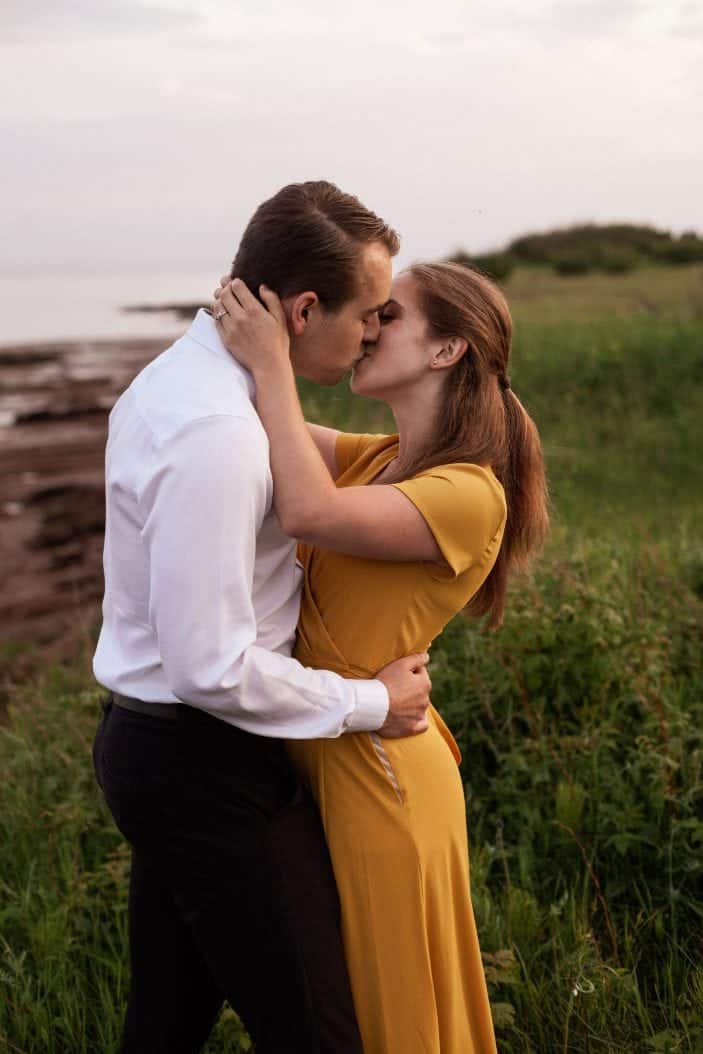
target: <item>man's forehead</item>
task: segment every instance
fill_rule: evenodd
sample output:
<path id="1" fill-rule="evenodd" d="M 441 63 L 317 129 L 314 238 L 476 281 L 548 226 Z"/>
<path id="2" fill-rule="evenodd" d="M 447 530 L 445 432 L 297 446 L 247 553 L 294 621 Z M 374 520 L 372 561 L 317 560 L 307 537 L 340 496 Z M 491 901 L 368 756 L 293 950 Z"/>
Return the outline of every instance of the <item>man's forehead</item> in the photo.
<path id="1" fill-rule="evenodd" d="M 359 287 L 360 298 L 365 301 L 367 310 L 376 310 L 383 306 L 389 296 L 392 277 L 392 268 L 391 257 L 386 248 L 380 244 L 373 244 L 366 247 L 361 257 L 359 267 Z"/>

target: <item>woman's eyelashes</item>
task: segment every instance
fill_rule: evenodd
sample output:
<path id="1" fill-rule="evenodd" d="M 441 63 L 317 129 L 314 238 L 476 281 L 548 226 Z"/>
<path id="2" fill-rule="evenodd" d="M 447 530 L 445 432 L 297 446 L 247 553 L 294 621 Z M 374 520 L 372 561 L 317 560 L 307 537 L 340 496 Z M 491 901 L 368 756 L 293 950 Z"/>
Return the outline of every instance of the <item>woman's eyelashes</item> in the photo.
<path id="1" fill-rule="evenodd" d="M 391 313 L 383 311 L 379 315 L 379 319 L 381 326 L 386 325 L 393 320 L 395 316 Z"/>

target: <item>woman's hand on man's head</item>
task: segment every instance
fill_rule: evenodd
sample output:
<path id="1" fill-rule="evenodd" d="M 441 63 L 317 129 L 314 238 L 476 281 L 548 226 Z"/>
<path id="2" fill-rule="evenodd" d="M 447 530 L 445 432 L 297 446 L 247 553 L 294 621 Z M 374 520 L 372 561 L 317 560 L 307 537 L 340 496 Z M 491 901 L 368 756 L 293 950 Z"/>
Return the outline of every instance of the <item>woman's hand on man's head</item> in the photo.
<path id="1" fill-rule="evenodd" d="M 290 346 L 287 321 L 282 303 L 276 293 L 264 285 L 260 286 L 259 291 L 263 304 L 255 297 L 241 279 L 230 280 L 226 275 L 220 281 L 220 287 L 215 292 L 212 312 L 223 343 L 236 360 L 255 374 L 288 365 Z"/>

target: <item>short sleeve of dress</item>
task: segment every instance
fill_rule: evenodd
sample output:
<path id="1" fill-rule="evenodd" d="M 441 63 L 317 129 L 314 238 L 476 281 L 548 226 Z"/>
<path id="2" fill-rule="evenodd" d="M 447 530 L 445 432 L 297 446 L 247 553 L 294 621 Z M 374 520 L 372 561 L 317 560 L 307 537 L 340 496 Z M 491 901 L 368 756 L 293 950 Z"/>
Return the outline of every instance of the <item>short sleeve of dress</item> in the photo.
<path id="1" fill-rule="evenodd" d="M 478 465 L 458 463 L 433 467 L 408 480 L 392 484 L 410 499 L 428 524 L 445 559 L 455 576 L 495 558 L 502 539 L 506 518 L 506 505 L 502 486 L 492 474 Z"/>
<path id="2" fill-rule="evenodd" d="M 339 476 L 343 473 L 364 453 L 365 449 L 378 441 L 387 437 L 383 435 L 350 433 L 340 432 L 337 437 L 335 447 L 335 454 Z"/>

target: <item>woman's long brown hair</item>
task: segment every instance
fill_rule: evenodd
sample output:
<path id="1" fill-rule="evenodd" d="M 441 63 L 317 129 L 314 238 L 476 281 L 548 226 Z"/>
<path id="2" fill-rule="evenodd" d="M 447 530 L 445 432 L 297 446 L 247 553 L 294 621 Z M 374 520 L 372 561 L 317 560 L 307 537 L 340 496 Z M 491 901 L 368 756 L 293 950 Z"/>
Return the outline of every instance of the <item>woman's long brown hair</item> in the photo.
<path id="1" fill-rule="evenodd" d="M 504 488 L 507 507 L 507 520 L 501 547 L 491 573 L 466 607 L 466 614 L 477 616 L 488 614 L 491 629 L 500 626 L 505 608 L 508 573 L 513 569 L 526 569 L 545 539 L 549 524 L 546 477 L 538 429 L 509 384 L 508 370 L 512 339 L 512 322 L 506 299 L 494 283 L 474 269 L 454 263 L 421 263 L 408 268 L 416 283 L 421 307 L 433 338 L 464 337 L 469 347 L 458 363 L 448 373 L 445 400 L 433 443 L 412 466 L 405 466 L 404 477 L 437 465 L 464 462 L 490 467 Z"/>

